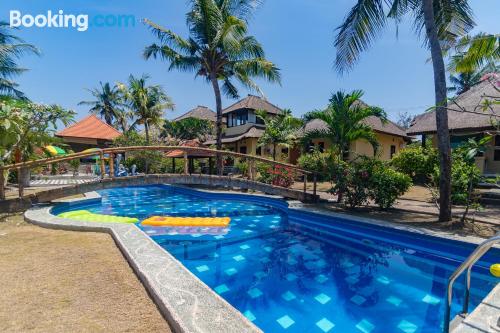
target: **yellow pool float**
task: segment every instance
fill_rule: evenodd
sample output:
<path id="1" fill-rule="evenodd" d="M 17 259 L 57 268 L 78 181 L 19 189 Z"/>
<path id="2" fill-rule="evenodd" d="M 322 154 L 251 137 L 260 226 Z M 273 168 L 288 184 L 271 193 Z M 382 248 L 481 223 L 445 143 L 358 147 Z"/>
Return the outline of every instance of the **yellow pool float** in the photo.
<path id="1" fill-rule="evenodd" d="M 209 227 L 225 227 L 229 225 L 230 221 L 230 217 L 179 217 L 157 216 L 152 216 L 142 222 L 142 225 L 153 226 L 182 227 L 186 226 Z"/>
<path id="2" fill-rule="evenodd" d="M 134 223 L 138 222 L 138 219 L 129 217 L 117 216 L 101 214 L 92 213 L 87 210 L 78 210 L 57 214 L 58 217 L 66 218 L 80 221 L 97 222 L 123 223 Z"/>

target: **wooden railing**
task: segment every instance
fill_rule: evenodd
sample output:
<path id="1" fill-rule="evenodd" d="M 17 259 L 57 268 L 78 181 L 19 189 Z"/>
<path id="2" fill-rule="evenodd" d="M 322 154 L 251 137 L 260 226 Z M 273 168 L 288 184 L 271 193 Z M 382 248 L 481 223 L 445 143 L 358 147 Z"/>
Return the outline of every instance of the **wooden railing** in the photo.
<path id="1" fill-rule="evenodd" d="M 307 175 L 313 175 L 313 194 L 316 195 L 317 187 L 317 177 L 316 173 L 306 170 L 300 168 L 295 165 L 272 160 L 257 156 L 250 155 L 228 151 L 197 147 L 175 146 L 132 146 L 128 147 L 120 147 L 106 148 L 98 151 L 90 152 L 83 152 L 65 155 L 60 157 L 53 157 L 29 161 L 8 165 L 0 166 L 0 200 L 5 200 L 5 171 L 10 170 L 18 170 L 18 191 L 19 197 L 23 197 L 24 193 L 24 188 L 20 174 L 22 169 L 29 169 L 72 160 L 100 155 L 99 163 L 101 178 L 104 178 L 106 173 L 105 158 L 104 154 L 109 154 L 109 177 L 114 179 L 114 160 L 115 154 L 138 151 L 154 151 L 167 152 L 175 150 L 183 152 L 183 157 L 184 163 L 183 172 L 185 175 L 189 174 L 189 165 L 188 160 L 189 152 L 205 152 L 214 156 L 218 156 L 222 157 L 227 156 L 244 159 L 248 161 L 248 166 L 247 177 L 251 180 L 256 180 L 256 169 L 255 162 L 261 162 L 269 164 L 272 166 L 281 166 L 290 169 L 303 176 L 303 191 L 307 193 Z M 202 157 L 193 157 L 197 159 Z"/>

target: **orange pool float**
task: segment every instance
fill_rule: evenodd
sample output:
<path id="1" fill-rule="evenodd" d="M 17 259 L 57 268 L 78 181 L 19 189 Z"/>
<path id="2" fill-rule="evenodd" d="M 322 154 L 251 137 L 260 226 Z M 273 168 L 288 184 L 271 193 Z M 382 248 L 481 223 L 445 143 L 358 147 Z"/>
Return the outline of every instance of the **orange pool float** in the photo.
<path id="1" fill-rule="evenodd" d="M 157 216 L 153 216 L 141 222 L 142 225 L 153 226 L 161 226 L 178 227 L 182 226 L 211 227 L 225 227 L 229 225 L 230 221 L 230 217 L 179 217 Z"/>

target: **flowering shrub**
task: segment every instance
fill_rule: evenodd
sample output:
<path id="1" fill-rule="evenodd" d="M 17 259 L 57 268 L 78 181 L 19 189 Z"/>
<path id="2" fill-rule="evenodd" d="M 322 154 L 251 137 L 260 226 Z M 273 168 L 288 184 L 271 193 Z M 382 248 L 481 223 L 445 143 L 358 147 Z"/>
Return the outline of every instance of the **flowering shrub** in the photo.
<path id="1" fill-rule="evenodd" d="M 258 163 L 257 166 L 257 170 L 259 174 L 258 179 L 259 181 L 277 186 L 288 188 L 294 183 L 295 172 L 292 168 L 277 165 L 274 167 L 269 165 L 265 163 Z"/>

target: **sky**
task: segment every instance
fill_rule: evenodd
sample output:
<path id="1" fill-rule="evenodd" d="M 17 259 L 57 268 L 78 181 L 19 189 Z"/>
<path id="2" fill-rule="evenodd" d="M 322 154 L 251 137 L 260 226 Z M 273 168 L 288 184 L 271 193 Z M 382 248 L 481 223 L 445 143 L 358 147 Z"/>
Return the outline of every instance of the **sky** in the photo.
<path id="1" fill-rule="evenodd" d="M 428 62 L 429 54 L 413 31 L 410 18 L 397 26 L 391 21 L 370 49 L 362 54 L 359 62 L 347 75 L 339 76 L 334 68 L 335 49 L 333 44 L 336 28 L 354 4 L 355 0 L 267 0 L 255 13 L 249 24 L 250 33 L 263 45 L 267 58 L 280 68 L 282 77 L 281 85 L 258 81 L 267 99 L 282 108 L 290 108 L 296 116 L 325 106 L 331 94 L 339 90 L 350 91 L 358 88 L 365 92 L 363 100 L 369 104 L 383 107 L 391 119 L 397 120 L 400 112 L 419 114 L 434 103 L 432 65 Z M 166 111 L 166 118 L 173 118 L 199 105 L 205 105 L 215 110 L 215 100 L 211 86 L 190 72 L 168 71 L 167 64 L 158 60 L 145 60 L 142 56 L 144 47 L 156 41 L 151 33 L 139 20 L 147 18 L 185 37 L 187 33 L 185 18 L 188 7 L 187 0 L 1 0 L 0 5 L 0 19 L 8 22 L 11 9 L 35 16 L 61 10 L 66 14 L 86 14 L 92 19 L 99 15 L 133 15 L 137 21 L 134 26 L 90 27 L 85 31 L 79 31 L 75 28 L 23 27 L 14 33 L 42 50 L 41 56 L 24 56 L 18 63 L 29 70 L 16 79 L 22 91 L 33 101 L 50 104 L 55 103 L 78 112 L 77 120 L 88 114 L 88 107 L 77 104 L 81 101 L 93 99 L 87 89 L 97 87 L 100 82 L 125 82 L 130 74 L 139 76 L 145 73 L 150 75 L 152 84 L 161 84 L 176 106 L 175 111 Z M 500 29 L 498 18 L 498 0 L 470 0 L 477 25 L 475 31 L 498 33 Z M 236 100 L 223 99 L 223 108 L 228 106 Z M 241 88 L 240 97 L 254 92 Z"/>

